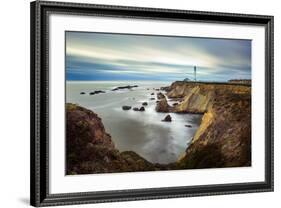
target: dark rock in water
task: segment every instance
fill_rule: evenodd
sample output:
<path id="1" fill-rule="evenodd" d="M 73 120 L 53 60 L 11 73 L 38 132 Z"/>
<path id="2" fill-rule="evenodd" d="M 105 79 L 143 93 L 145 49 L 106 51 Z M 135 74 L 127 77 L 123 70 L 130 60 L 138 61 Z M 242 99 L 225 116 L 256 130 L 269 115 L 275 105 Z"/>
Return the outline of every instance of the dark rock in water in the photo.
<path id="1" fill-rule="evenodd" d="M 161 101 L 157 100 L 156 103 L 159 103 Z"/>
<path id="2" fill-rule="evenodd" d="M 170 86 L 165 86 L 167 87 L 160 87 L 160 91 L 161 90 L 168 92 L 170 90 Z"/>
<path id="3" fill-rule="evenodd" d="M 80 92 L 81 95 L 86 93 L 84 92 Z"/>
<path id="4" fill-rule="evenodd" d="M 146 90 L 150 90 L 148 87 Z"/>
<path id="5" fill-rule="evenodd" d="M 128 86 L 123 86 L 117 87 L 111 90 L 112 91 L 114 91 L 122 89 L 130 89 L 138 87 L 138 85 L 126 85 Z"/>
<path id="6" fill-rule="evenodd" d="M 177 106 L 179 104 L 177 103 L 173 103 L 173 106 Z"/>
<path id="7" fill-rule="evenodd" d="M 101 90 L 98 90 L 91 92 L 88 94 L 93 95 L 103 93 L 104 93 L 106 92 Z"/>
<path id="8" fill-rule="evenodd" d="M 169 115 L 168 115 L 161 121 L 167 122 L 171 122 L 172 120 L 171 116 Z"/>
<path id="9" fill-rule="evenodd" d="M 131 106 L 122 106 L 122 109 L 125 110 L 130 110 L 131 108 Z"/>
<path id="10" fill-rule="evenodd" d="M 157 94 L 157 99 L 161 99 L 165 98 L 164 94 L 160 92 L 158 93 Z"/>
<path id="11" fill-rule="evenodd" d="M 185 127 L 191 128 L 193 126 L 191 125 L 185 125 Z"/>
<path id="12" fill-rule="evenodd" d="M 154 89 L 157 91 L 160 91 L 160 89 L 158 88 Z"/>
<path id="13" fill-rule="evenodd" d="M 155 98 L 150 98 L 150 100 L 155 100 Z"/>
<path id="14" fill-rule="evenodd" d="M 142 107 L 140 107 L 139 111 L 145 111 L 145 109 L 142 105 Z"/>
<path id="15" fill-rule="evenodd" d="M 149 104 L 147 102 L 143 102 L 142 104 L 143 106 L 147 106 Z"/>
<path id="16" fill-rule="evenodd" d="M 135 107 L 132 109 L 135 111 L 139 111 L 139 108 Z"/>
<path id="17" fill-rule="evenodd" d="M 151 93 L 151 95 L 154 95 L 154 93 Z"/>

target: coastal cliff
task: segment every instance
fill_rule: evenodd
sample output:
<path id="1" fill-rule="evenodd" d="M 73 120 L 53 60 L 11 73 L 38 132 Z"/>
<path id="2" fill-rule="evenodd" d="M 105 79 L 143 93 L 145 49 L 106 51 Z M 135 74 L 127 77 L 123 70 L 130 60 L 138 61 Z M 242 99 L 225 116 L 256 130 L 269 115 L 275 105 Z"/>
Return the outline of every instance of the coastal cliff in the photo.
<path id="1" fill-rule="evenodd" d="M 196 132 L 193 139 L 184 156 L 179 159 L 177 163 L 178 168 L 199 168 L 251 166 L 251 86 L 235 84 L 217 84 L 207 83 L 185 82 L 174 82 L 167 90 L 167 96 L 172 99 L 176 98 L 182 100 L 178 105 L 174 107 L 173 112 L 182 113 L 204 113 L 200 126 Z"/>
<path id="2" fill-rule="evenodd" d="M 110 135 L 106 132 L 101 119 L 92 111 L 77 105 L 68 103 L 66 106 L 66 116 L 67 120 L 66 125 L 66 140 L 67 146 L 66 150 L 67 158 L 67 174 L 71 175 L 76 174 L 104 173 L 117 172 L 140 171 L 158 170 L 157 166 L 149 162 L 137 154 L 131 151 L 120 152 L 115 146 Z"/>
<path id="3" fill-rule="evenodd" d="M 159 93 L 156 109 L 157 112 L 184 113 L 198 113 L 203 114 L 202 121 L 193 138 L 191 144 L 187 147 L 183 156 L 173 163 L 167 164 L 155 164 L 148 161 L 133 151 L 120 152 L 114 145 L 114 139 L 106 132 L 101 119 L 92 111 L 77 105 L 69 103 L 66 106 L 66 139 L 67 147 L 66 151 L 67 155 L 67 174 L 81 174 L 100 173 L 159 170 L 206 168 L 233 167 L 251 166 L 251 85 L 211 83 L 187 82 L 176 81 L 170 86 L 161 88 L 162 91 L 166 91 L 166 95 L 161 97 Z M 167 100 L 177 101 L 177 105 L 171 106 L 167 103 Z"/>

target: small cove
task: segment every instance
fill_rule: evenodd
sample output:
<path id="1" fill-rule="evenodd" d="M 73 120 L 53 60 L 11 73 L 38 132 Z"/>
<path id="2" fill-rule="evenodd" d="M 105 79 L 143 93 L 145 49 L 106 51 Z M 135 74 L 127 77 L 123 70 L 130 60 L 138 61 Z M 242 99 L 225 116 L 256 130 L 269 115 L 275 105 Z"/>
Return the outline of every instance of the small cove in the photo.
<path id="1" fill-rule="evenodd" d="M 202 115 L 189 114 L 160 113 L 155 111 L 157 89 L 170 84 L 166 82 L 102 82 L 93 81 L 89 82 L 85 81 L 74 82 L 68 81 L 66 84 L 66 102 L 74 103 L 94 111 L 101 118 L 106 130 L 111 136 L 117 148 L 121 151 L 133 151 L 151 162 L 165 164 L 176 161 L 182 155 L 189 144 L 195 132 L 200 124 Z M 126 105 L 134 107 L 141 107 L 143 102 L 148 102 L 144 112 L 130 110 L 126 111 L 122 110 L 122 106 Z M 135 84 L 139 86 L 132 89 L 123 89 L 115 91 L 110 91 L 115 87 Z M 168 114 L 172 116 L 172 122 L 165 122 L 161 121 Z M 96 90 L 101 90 L 106 92 L 89 96 L 89 93 Z M 84 91 L 86 94 L 79 94 Z M 155 101 L 150 99 L 155 97 Z M 192 127 L 185 127 L 189 125 Z"/>

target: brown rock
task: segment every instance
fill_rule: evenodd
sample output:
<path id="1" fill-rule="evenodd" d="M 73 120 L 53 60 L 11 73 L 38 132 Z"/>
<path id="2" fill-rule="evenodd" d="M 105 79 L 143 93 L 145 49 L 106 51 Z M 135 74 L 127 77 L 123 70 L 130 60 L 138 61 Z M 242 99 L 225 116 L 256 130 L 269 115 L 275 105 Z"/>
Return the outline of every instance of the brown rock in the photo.
<path id="1" fill-rule="evenodd" d="M 251 86 L 234 84 L 212 83 L 174 82 L 171 86 L 171 91 L 168 92 L 168 97 L 173 98 L 180 98 L 184 100 L 179 105 L 175 106 L 174 112 L 185 113 L 204 113 L 199 129 L 196 132 L 189 147 L 186 150 L 185 155 L 177 163 L 178 168 L 190 169 L 197 168 L 241 167 L 251 166 Z"/>
<path id="2" fill-rule="evenodd" d="M 67 155 L 68 159 L 67 164 L 71 167 L 75 161 L 82 161 L 87 159 L 92 156 L 91 151 L 94 145 L 101 145 L 107 148 L 114 148 L 114 144 L 109 134 L 106 133 L 103 125 L 100 118 L 96 114 L 91 111 L 79 106 L 72 104 L 66 104 L 66 135 Z"/>
<path id="3" fill-rule="evenodd" d="M 171 108 L 168 104 L 166 99 L 161 99 L 156 105 L 155 111 L 156 110 L 158 112 L 170 112 Z"/>
<path id="4" fill-rule="evenodd" d="M 115 148 L 110 136 L 105 130 L 101 120 L 95 113 L 87 109 L 74 104 L 67 103 L 66 108 L 66 163 L 67 175 L 79 174 L 83 174 L 120 172 L 143 171 L 159 170 L 159 167 L 149 162 L 137 154 L 131 151 L 121 153 Z"/>
<path id="5" fill-rule="evenodd" d="M 160 92 L 158 93 L 157 94 L 157 99 L 160 99 L 158 100 L 165 98 L 164 94 Z"/>
<path id="6" fill-rule="evenodd" d="M 161 90 L 168 92 L 170 90 L 170 86 L 165 86 L 167 87 L 160 87 L 160 91 Z"/>

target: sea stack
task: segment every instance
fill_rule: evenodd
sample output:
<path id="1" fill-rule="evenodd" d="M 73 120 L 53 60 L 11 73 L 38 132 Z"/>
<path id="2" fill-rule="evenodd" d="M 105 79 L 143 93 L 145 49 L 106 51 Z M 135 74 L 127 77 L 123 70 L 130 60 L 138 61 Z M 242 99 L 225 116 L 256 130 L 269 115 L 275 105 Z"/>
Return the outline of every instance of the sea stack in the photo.
<path id="1" fill-rule="evenodd" d="M 156 106 L 155 110 L 158 112 L 170 112 L 171 107 L 168 105 L 166 98 L 162 99 L 156 104 Z"/>
<path id="2" fill-rule="evenodd" d="M 161 121 L 167 122 L 171 122 L 172 120 L 171 116 L 169 115 L 168 115 Z"/>

